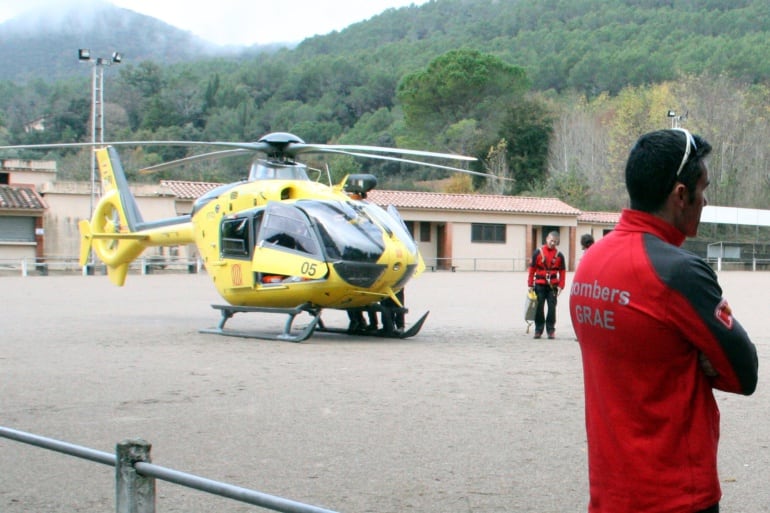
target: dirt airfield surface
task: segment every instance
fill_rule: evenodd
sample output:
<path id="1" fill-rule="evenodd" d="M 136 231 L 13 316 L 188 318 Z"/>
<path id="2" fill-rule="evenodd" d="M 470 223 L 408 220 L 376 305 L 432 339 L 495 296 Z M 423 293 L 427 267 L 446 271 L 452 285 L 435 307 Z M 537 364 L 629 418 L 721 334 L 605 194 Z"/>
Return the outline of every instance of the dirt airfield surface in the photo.
<path id="1" fill-rule="evenodd" d="M 586 451 L 580 354 L 569 319 L 567 295 L 561 296 L 556 340 L 533 340 L 523 320 L 526 274 L 427 272 L 412 282 L 405 292 L 410 319 L 431 310 L 422 332 L 411 340 L 393 340 L 319 333 L 302 343 L 255 340 L 198 333 L 217 324 L 220 315 L 210 305 L 221 301 L 206 274 L 131 275 L 123 289 L 112 286 L 104 276 L 1 277 L 4 304 L 0 312 L 0 425 L 111 453 L 120 440 L 139 437 L 152 443 L 152 460 L 158 465 L 336 511 L 354 513 L 585 512 L 587 499 Z M 722 415 L 720 462 L 724 512 L 770 511 L 770 366 L 765 364 L 770 353 L 770 309 L 766 300 L 770 273 L 722 272 L 719 279 L 737 318 L 752 336 L 760 354 L 760 382 L 756 394 L 750 398 L 717 393 Z M 0 438 L 0 513 L 114 512 L 113 468 Z M 157 481 L 157 512 L 256 512 L 264 509 Z M 261 314 L 237 314 L 231 321 L 232 327 L 282 326 L 283 319 L 267 319 Z M 329 311 L 322 316 L 328 325 L 346 325 L 344 313 Z"/>

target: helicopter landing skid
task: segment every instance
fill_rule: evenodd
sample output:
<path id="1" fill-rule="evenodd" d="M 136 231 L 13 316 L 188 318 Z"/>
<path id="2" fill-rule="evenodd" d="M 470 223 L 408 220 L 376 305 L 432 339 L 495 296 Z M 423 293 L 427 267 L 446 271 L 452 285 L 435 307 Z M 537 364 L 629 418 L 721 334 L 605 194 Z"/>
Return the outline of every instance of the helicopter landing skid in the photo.
<path id="1" fill-rule="evenodd" d="M 336 333 L 357 336 L 368 336 L 386 338 L 406 339 L 417 335 L 421 329 L 429 313 L 425 312 L 412 326 L 405 330 L 399 330 L 387 331 L 383 329 L 370 331 L 366 330 L 360 330 L 352 331 L 348 329 L 336 328 L 332 328 L 325 326 L 322 320 L 319 321 L 317 329 L 320 332 Z"/>
<path id="2" fill-rule="evenodd" d="M 245 338 L 250 338 L 296 342 L 302 342 L 311 336 L 319 324 L 320 318 L 320 310 L 310 307 L 307 303 L 293 308 L 279 308 L 224 305 L 212 304 L 212 308 L 220 310 L 222 316 L 217 327 L 199 330 L 200 333 L 206 333 Z M 225 323 L 236 313 L 248 313 L 250 312 L 275 313 L 288 315 L 283 332 L 276 335 L 272 335 L 264 333 L 225 329 Z M 292 327 L 295 317 L 303 312 L 311 315 L 311 320 L 305 327 L 298 331 L 292 332 Z"/>

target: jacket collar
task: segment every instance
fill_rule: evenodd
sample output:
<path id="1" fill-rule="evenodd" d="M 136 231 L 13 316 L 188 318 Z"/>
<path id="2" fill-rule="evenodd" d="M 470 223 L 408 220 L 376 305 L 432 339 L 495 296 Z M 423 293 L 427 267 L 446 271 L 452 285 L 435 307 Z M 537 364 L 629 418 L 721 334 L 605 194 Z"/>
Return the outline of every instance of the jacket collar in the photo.
<path id="1" fill-rule="evenodd" d="M 685 234 L 674 226 L 660 218 L 652 214 L 638 210 L 628 209 L 623 209 L 621 213 L 621 217 L 616 229 L 623 231 L 649 233 L 669 243 L 678 247 L 682 245 L 686 238 Z"/>

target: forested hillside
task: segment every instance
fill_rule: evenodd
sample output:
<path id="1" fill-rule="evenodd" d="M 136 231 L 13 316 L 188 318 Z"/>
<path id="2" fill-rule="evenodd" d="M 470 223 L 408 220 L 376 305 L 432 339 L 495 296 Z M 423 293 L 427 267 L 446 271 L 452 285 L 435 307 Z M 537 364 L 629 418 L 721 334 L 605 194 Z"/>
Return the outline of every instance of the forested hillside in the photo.
<path id="1" fill-rule="evenodd" d="M 434 0 L 419 7 L 389 11 L 367 22 L 357 24 L 338 34 L 308 39 L 293 54 L 297 62 L 320 55 L 357 55 L 364 61 L 389 61 L 402 73 L 426 64 L 428 59 L 458 46 L 472 47 L 495 55 L 505 61 L 526 68 L 536 90 L 576 90 L 590 94 L 605 92 L 616 93 L 626 86 L 652 83 L 675 78 L 682 73 L 699 73 L 706 69 L 714 74 L 726 73 L 738 79 L 753 82 L 770 79 L 770 62 L 763 57 L 770 51 L 770 11 L 766 2 L 754 0 L 469 0 Z"/>
<path id="2" fill-rule="evenodd" d="M 307 141 L 391 145 L 470 154 L 480 158 L 477 169 L 513 178 L 513 182 L 473 182 L 453 176 L 447 190 L 557 196 L 582 209 L 616 209 L 623 206 L 622 163 L 632 142 L 644 131 L 680 124 L 707 137 L 713 144 L 711 204 L 770 208 L 769 140 L 770 68 L 768 64 L 770 12 L 761 0 L 538 0 L 434 0 L 422 5 L 390 10 L 340 32 L 308 39 L 294 49 L 208 58 L 172 64 L 150 60 L 125 64 L 105 72 L 105 138 L 109 140 L 253 140 L 270 131 L 292 131 Z M 0 82 L 0 143 L 89 141 L 90 133 L 90 83 L 84 73 L 50 83 L 41 78 L 24 85 L 11 81 Z M 414 182 L 448 175 L 389 163 L 372 164 L 339 157 L 331 162 L 335 175 L 361 169 L 377 173 L 382 187 L 413 187 Z M 241 178 L 244 162 L 190 165 L 175 176 L 216 181 Z M 186 155 L 183 148 L 149 149 L 124 152 L 127 170 Z M 71 152 L 59 158 L 62 177 L 86 177 L 88 156 Z M 29 122 L 44 117 L 45 131 L 24 131 Z"/>

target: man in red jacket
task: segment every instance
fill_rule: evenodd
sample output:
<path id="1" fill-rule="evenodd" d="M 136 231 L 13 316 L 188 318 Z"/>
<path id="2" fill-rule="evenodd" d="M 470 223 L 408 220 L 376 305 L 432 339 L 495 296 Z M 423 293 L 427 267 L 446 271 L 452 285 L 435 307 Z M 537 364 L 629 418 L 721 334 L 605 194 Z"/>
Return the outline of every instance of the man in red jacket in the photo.
<path id="1" fill-rule="evenodd" d="M 547 236 L 545 245 L 535 251 L 531 259 L 528 272 L 528 287 L 537 293 L 537 305 L 535 317 L 535 331 L 534 338 L 541 338 L 545 327 L 549 339 L 555 338 L 556 309 L 558 295 L 565 285 L 566 271 L 564 255 L 557 248 L 559 241 L 559 233 L 553 230 Z M 546 317 L 545 310 L 546 303 L 548 307 L 548 312 Z"/>
<path id="2" fill-rule="evenodd" d="M 718 512 L 721 493 L 717 470 L 719 411 L 712 389 L 748 395 L 756 389 L 758 364 L 756 349 L 724 299 L 714 271 L 699 257 L 680 248 L 686 237 L 696 235 L 709 181 L 705 158 L 712 149 L 708 142 L 680 128 L 644 134 L 630 152 L 625 173 L 631 208 L 624 210 L 615 229 L 586 252 L 575 274 L 570 293 L 570 312 L 583 360 L 590 491 L 589 513 L 671 513 Z"/>

